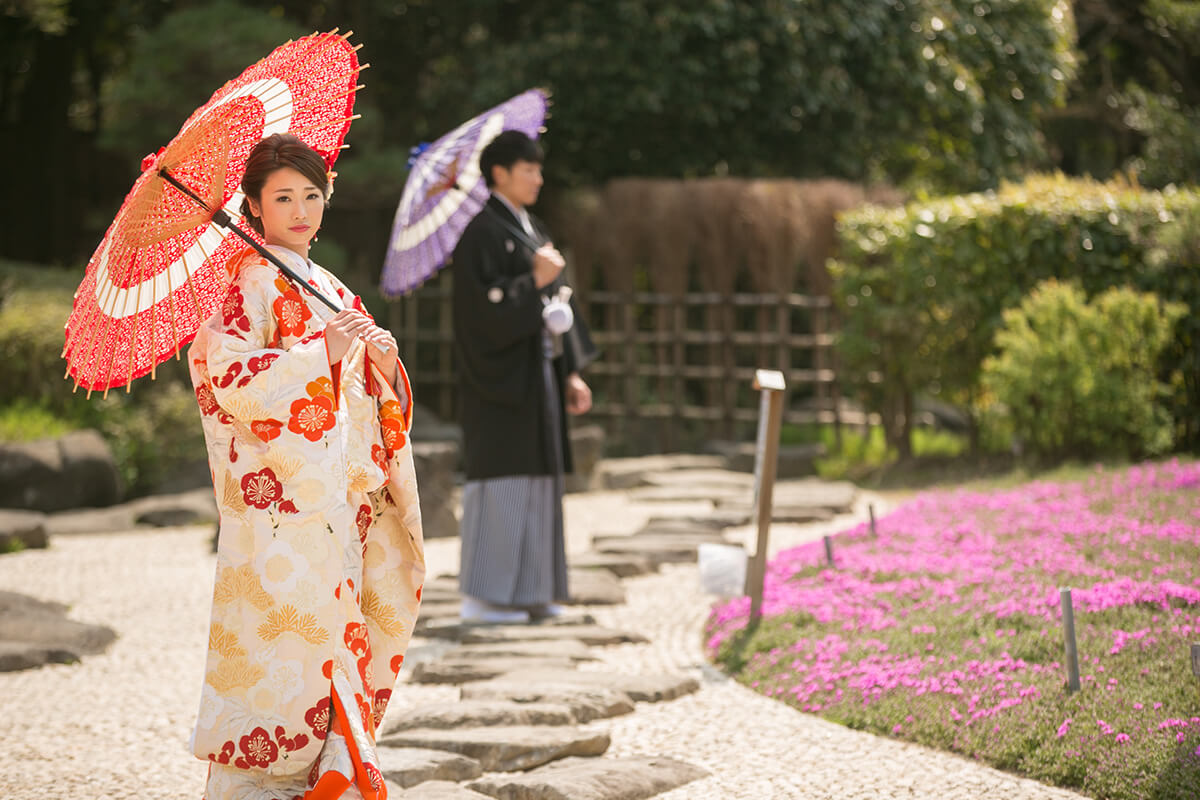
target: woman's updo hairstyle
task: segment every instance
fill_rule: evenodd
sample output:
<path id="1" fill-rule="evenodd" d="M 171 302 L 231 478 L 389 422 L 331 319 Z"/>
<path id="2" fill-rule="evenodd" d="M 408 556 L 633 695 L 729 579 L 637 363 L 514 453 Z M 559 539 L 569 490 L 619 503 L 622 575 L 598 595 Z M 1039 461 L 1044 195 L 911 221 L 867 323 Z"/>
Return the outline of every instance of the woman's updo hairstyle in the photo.
<path id="1" fill-rule="evenodd" d="M 281 168 L 289 167 L 296 170 L 318 187 L 327 201 L 329 180 L 325 160 L 314 150 L 293 134 L 274 134 L 258 142 L 248 157 L 241 186 L 245 196 L 240 207 L 242 215 L 260 236 L 264 235 L 262 220 L 251 213 L 249 198 L 261 203 L 262 189 L 271 174 Z"/>

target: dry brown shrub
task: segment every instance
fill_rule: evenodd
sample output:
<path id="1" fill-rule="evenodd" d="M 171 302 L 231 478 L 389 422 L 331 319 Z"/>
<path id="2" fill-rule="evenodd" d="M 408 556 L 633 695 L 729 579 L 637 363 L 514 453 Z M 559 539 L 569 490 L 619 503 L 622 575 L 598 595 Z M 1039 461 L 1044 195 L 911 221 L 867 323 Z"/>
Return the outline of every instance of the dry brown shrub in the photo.
<path id="1" fill-rule="evenodd" d="M 686 212 L 689 208 L 695 219 L 695 241 L 694 256 L 702 290 L 730 294 L 736 285 L 738 272 L 741 266 L 742 254 L 738 251 L 737 218 L 745 183 L 743 179 L 725 178 L 684 180 L 687 200 L 682 207 Z"/>
<path id="2" fill-rule="evenodd" d="M 697 222 L 693 215 L 687 213 L 687 191 L 683 183 L 677 180 L 658 179 L 646 181 L 643 198 L 646 204 L 639 216 L 640 233 L 636 238 L 646 246 L 645 263 L 650 283 L 654 291 L 672 294 L 683 294 L 688 288 L 689 268 L 692 260 Z"/>
<path id="3" fill-rule="evenodd" d="M 576 291 L 585 294 L 592 288 L 598 263 L 598 253 L 602 232 L 599 228 L 602 197 L 593 189 L 576 189 L 557 196 L 553 205 L 547 210 L 547 220 L 556 245 L 566 256 L 569 281 Z"/>

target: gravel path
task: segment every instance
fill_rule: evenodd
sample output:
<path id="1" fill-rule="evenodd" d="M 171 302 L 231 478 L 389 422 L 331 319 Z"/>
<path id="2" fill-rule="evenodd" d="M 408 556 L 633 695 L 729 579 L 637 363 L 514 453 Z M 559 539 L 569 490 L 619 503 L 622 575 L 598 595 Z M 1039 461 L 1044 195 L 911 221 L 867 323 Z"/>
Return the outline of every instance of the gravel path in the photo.
<path id="1" fill-rule="evenodd" d="M 110 625 L 121 635 L 106 654 L 87 657 L 80 663 L 0 675 L 0 799 L 15 800 L 54 798 L 197 800 L 202 790 L 206 765 L 190 756 L 187 746 L 201 683 L 214 563 L 207 526 L 55 538 L 50 549 L 0 556 L 0 587 L 71 605 L 71 618 Z M 702 679 L 701 692 L 669 703 L 641 704 L 633 715 L 591 724 L 612 731 L 611 755 L 670 755 L 710 769 L 713 776 L 659 796 L 663 800 L 691 798 L 1015 798 L 1019 800 L 1079 797 L 941 753 L 845 729 L 763 697 L 728 680 L 704 663 L 699 636 L 710 600 L 701 591 L 695 566 L 667 566 L 660 574 L 628 580 L 626 606 L 589 608 L 600 623 L 645 633 L 652 643 L 597 650 L 605 661 L 586 668 L 650 673 L 679 670 Z M 568 496 L 569 553 L 587 550 L 592 532 L 632 533 L 650 517 L 704 512 L 706 503 L 635 504 L 620 492 Z M 846 527 L 866 515 L 866 497 L 851 516 L 817 525 L 778 525 L 772 531 L 772 551 Z M 388 711 L 390 717 L 415 704 L 456 699 L 456 687 L 401 684 Z M 457 542 L 434 539 L 428 546 L 430 576 L 457 571 Z M 748 539 L 752 529 L 732 532 Z"/>

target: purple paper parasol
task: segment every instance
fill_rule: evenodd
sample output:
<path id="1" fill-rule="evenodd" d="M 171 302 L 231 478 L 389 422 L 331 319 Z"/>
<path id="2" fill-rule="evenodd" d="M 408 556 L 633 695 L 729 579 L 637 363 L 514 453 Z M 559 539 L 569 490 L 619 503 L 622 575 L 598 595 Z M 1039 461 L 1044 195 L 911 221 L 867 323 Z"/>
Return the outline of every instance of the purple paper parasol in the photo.
<path id="1" fill-rule="evenodd" d="M 411 167 L 396 213 L 381 279 L 381 292 L 385 297 L 394 298 L 408 293 L 422 284 L 448 261 L 466 225 L 481 211 L 489 196 L 485 179 L 479 168 L 480 151 L 504 130 L 519 130 L 534 138 L 541 132 L 548 104 L 547 93 L 536 89 L 520 94 L 459 126 L 419 153 Z"/>

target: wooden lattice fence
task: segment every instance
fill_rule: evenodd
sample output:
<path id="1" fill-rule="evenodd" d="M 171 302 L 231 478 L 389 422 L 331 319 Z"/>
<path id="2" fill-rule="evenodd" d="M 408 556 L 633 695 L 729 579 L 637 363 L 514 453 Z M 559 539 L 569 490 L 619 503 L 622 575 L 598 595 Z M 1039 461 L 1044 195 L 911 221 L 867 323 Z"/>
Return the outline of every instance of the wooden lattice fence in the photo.
<path id="1" fill-rule="evenodd" d="M 578 298 L 603 356 L 585 374 L 594 392 L 594 407 L 589 418 L 606 426 L 609 454 L 690 449 L 709 439 L 751 439 L 758 416 L 758 399 L 750 384 L 756 368 L 779 369 L 788 381 L 784 420 L 788 423 L 842 423 L 839 404 L 834 350 L 833 314 L 829 297 L 792 294 L 690 292 L 682 293 L 592 291 Z M 453 270 L 446 270 L 415 293 L 392 304 L 390 321 L 419 401 L 446 420 L 456 418 L 456 390 L 450 293 Z"/>

